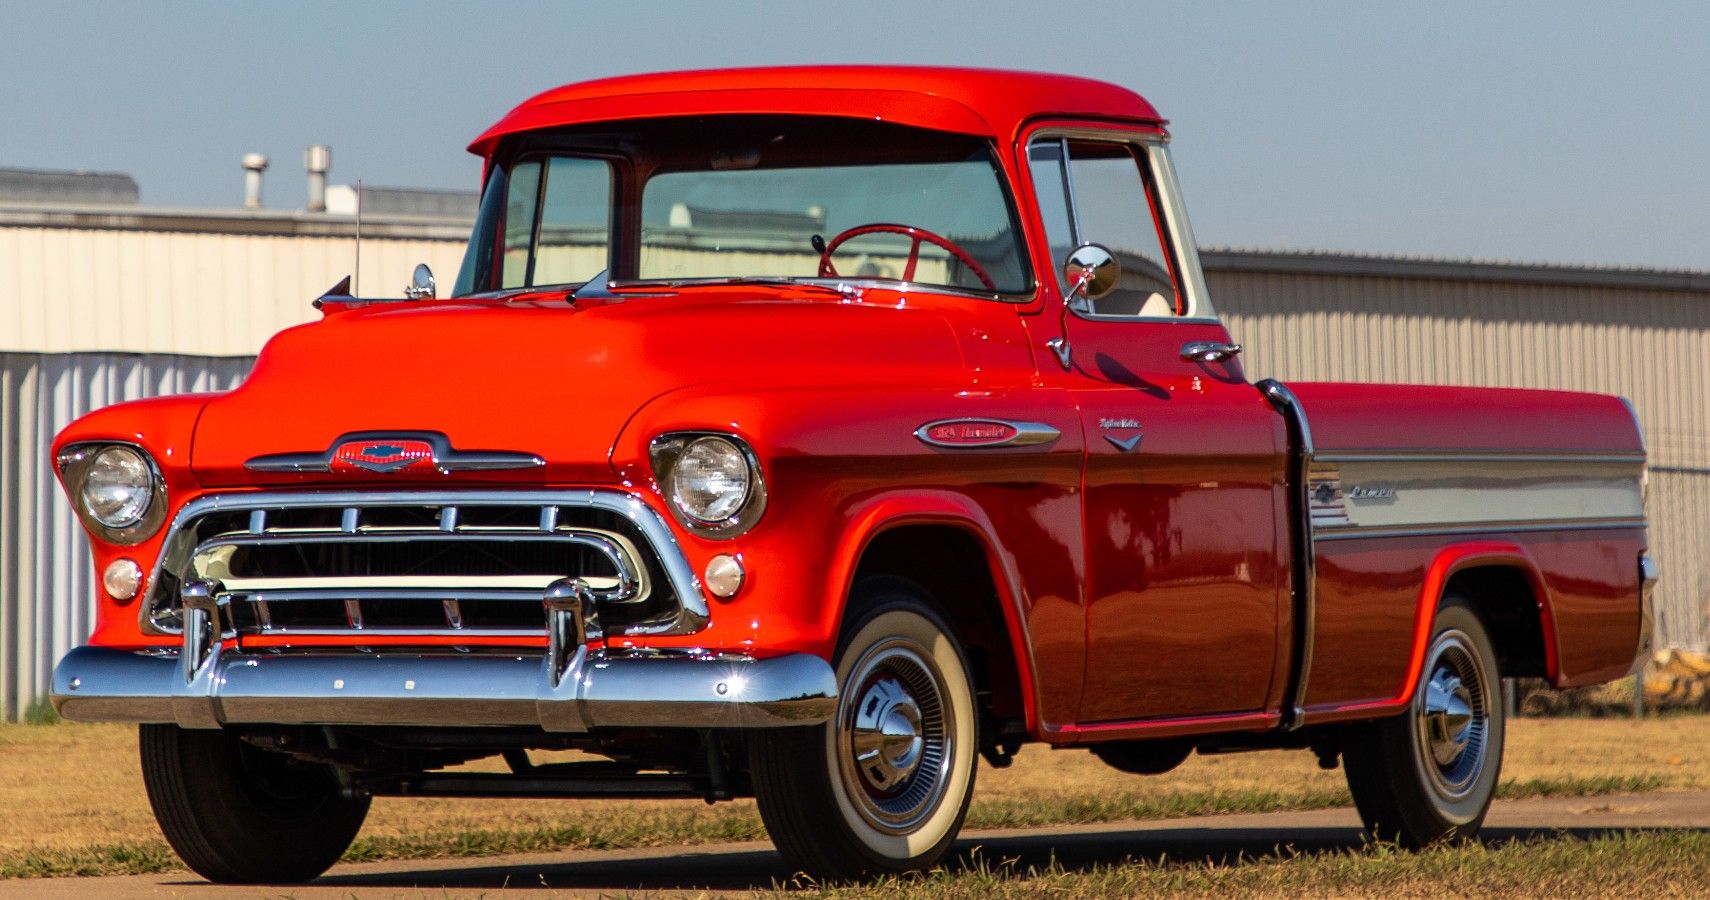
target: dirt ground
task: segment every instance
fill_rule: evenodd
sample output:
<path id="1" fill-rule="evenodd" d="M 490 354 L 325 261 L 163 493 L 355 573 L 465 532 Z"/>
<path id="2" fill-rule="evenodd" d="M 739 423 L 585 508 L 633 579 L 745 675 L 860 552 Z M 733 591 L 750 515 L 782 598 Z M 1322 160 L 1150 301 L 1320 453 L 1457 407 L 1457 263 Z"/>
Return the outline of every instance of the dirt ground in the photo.
<path id="1" fill-rule="evenodd" d="M 0 858 L 31 850 L 67 849 L 159 837 L 139 776 L 133 727 L 62 724 L 50 726 L 0 725 L 0 851 Z M 1510 725 L 1503 779 L 1656 775 L 1674 789 L 1710 788 L 1710 716 L 1679 716 L 1640 721 L 1604 719 L 1516 720 Z M 1342 772 L 1319 770 L 1311 753 L 1274 751 L 1193 758 L 1170 774 L 1147 778 L 1114 772 L 1083 751 L 1055 751 L 1032 745 L 1006 771 L 982 767 L 976 799 L 1020 801 L 1123 791 L 1162 797 L 1206 791 L 1304 793 L 1342 786 Z M 652 808 L 705 809 L 696 800 L 632 801 L 477 800 L 377 798 L 363 833 L 371 836 L 483 828 L 524 828 L 573 822 L 575 817 L 630 815 Z"/>

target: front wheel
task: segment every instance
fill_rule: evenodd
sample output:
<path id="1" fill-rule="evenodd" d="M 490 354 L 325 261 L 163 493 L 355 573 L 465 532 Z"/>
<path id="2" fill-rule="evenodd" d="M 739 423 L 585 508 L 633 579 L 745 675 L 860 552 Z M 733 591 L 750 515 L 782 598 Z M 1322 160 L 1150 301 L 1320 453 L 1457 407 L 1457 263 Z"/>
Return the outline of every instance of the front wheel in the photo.
<path id="1" fill-rule="evenodd" d="M 1482 621 L 1464 601 L 1451 597 L 1437 612 L 1418 687 L 1406 714 L 1389 719 L 1349 727 L 1344 742 L 1345 769 L 1350 789 L 1365 825 L 1374 838 L 1413 847 L 1472 838 L 1480 828 L 1496 791 L 1505 736 L 1505 716 L 1498 689 L 1499 672 L 1494 648 Z"/>
<path id="2" fill-rule="evenodd" d="M 329 767 L 303 763 L 250 746 L 224 730 L 184 730 L 174 725 L 144 725 L 139 734 L 142 768 L 148 798 L 166 840 L 189 867 L 212 882 L 233 884 L 300 883 L 317 877 L 338 860 L 354 838 L 368 812 L 369 800 L 344 798 Z"/>
<path id="3" fill-rule="evenodd" d="M 977 734 L 974 693 L 968 667 L 955 637 L 912 583 L 891 579 L 871 579 L 857 586 L 836 660 L 840 704 L 832 722 L 811 728 L 765 730 L 751 736 L 751 772 L 760 813 L 776 847 L 792 866 L 816 878 L 835 881 L 930 868 L 949 850 L 957 834 L 973 792 Z"/>

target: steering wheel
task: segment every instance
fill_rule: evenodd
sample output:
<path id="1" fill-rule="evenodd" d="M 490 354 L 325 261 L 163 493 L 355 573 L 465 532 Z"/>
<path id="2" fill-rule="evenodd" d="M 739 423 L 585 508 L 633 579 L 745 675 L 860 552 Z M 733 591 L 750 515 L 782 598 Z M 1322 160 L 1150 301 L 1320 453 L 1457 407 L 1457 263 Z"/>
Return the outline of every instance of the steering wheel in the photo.
<path id="1" fill-rule="evenodd" d="M 889 223 L 871 223 L 850 228 L 838 233 L 828 242 L 822 242 L 816 234 L 813 244 L 821 254 L 818 272 L 819 277 L 839 277 L 831 261 L 831 254 L 847 240 L 862 235 L 876 233 L 891 233 L 903 235 L 912 239 L 909 255 L 901 279 L 906 282 L 912 281 L 923 241 L 932 243 L 948 252 L 970 270 L 992 293 L 998 293 L 998 289 L 986 270 L 963 249 L 952 241 L 931 231 L 914 226 Z"/>

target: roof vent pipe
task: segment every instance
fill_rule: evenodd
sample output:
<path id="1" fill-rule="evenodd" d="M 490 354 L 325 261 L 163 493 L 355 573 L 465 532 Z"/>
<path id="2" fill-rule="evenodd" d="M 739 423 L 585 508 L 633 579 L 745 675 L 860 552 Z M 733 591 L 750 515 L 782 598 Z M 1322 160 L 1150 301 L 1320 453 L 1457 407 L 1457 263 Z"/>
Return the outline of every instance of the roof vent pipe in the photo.
<path id="1" fill-rule="evenodd" d="M 263 172 L 268 168 L 268 160 L 265 155 L 257 153 L 247 153 L 242 158 L 242 165 L 246 172 L 244 207 L 251 209 L 258 209 L 262 207 L 262 184 Z"/>
<path id="2" fill-rule="evenodd" d="M 307 209 L 311 212 L 325 212 L 327 208 L 326 199 L 327 175 L 330 170 L 331 158 L 330 146 L 325 145 L 312 145 L 305 149 L 304 158 L 308 187 L 308 200 Z"/>

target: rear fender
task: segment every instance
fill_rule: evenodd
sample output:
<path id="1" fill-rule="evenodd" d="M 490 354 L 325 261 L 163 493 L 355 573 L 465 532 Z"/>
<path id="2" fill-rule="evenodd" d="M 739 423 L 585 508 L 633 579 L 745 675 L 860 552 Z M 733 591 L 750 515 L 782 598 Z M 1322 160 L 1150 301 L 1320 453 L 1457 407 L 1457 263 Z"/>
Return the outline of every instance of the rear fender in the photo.
<path id="1" fill-rule="evenodd" d="M 1546 676 L 1553 684 L 1558 675 L 1557 637 L 1550 596 L 1537 564 L 1523 547 L 1513 542 L 1492 540 L 1459 543 L 1441 549 L 1427 567 L 1418 601 L 1408 676 L 1401 691 L 1387 703 L 1398 710 L 1408 704 L 1418 686 L 1436 612 L 1445 597 L 1446 586 L 1457 572 L 1477 567 L 1496 566 L 1518 571 L 1527 581 L 1538 608 L 1544 651 Z"/>

